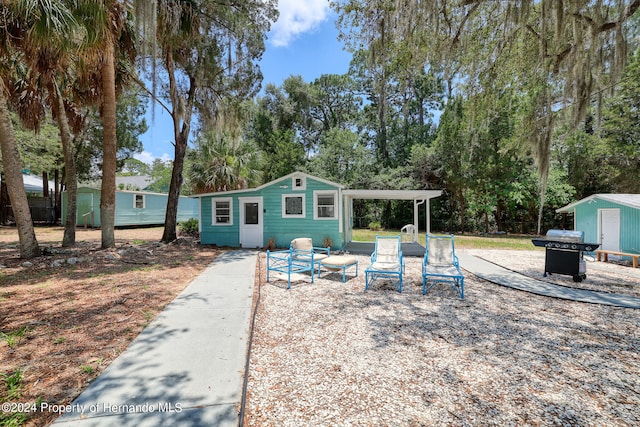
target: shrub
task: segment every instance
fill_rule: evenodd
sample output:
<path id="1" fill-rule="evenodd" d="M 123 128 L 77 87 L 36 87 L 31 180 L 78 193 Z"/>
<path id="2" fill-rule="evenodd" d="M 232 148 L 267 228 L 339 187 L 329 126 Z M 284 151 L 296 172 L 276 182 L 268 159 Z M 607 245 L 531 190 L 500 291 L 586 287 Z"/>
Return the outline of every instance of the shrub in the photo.
<path id="1" fill-rule="evenodd" d="M 373 221 L 369 223 L 369 229 L 372 231 L 380 231 L 382 228 L 381 223 L 377 221 Z"/>
<path id="2" fill-rule="evenodd" d="M 182 234 L 195 237 L 199 237 L 199 220 L 195 218 L 191 218 L 187 220 L 179 223 L 179 229 Z"/>
<path id="3" fill-rule="evenodd" d="M 267 250 L 272 251 L 276 249 L 275 239 L 273 238 L 269 238 L 266 245 L 264 249 Z"/>

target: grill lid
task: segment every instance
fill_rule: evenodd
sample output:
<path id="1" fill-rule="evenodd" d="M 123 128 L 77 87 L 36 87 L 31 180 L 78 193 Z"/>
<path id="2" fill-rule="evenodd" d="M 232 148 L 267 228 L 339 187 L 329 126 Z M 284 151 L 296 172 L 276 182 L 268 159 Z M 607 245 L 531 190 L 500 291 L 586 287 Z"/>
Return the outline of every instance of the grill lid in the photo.
<path id="1" fill-rule="evenodd" d="M 559 242 L 582 243 L 584 242 L 584 232 L 577 230 L 563 230 L 551 229 L 547 231 L 546 237 L 548 241 L 549 240 Z"/>

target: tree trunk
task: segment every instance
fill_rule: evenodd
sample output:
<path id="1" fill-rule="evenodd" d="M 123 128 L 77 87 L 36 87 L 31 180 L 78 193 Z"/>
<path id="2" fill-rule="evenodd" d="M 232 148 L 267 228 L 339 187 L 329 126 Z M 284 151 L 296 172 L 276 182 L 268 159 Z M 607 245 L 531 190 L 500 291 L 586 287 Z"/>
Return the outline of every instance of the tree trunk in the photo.
<path id="1" fill-rule="evenodd" d="M 458 201 L 460 209 L 461 232 L 462 233 L 466 232 L 465 231 L 465 217 L 466 209 L 464 195 L 462 188 L 458 188 Z"/>
<path id="2" fill-rule="evenodd" d="M 500 231 L 504 231 L 503 229 L 502 216 L 505 209 L 504 210 L 504 205 L 505 205 L 502 201 L 502 199 L 498 199 L 497 205 L 496 206 L 496 210 L 495 217 L 497 225 L 497 230 Z"/>
<path id="3" fill-rule="evenodd" d="M 19 235 L 20 253 L 21 258 L 30 259 L 40 255 L 40 249 L 37 242 L 22 176 L 22 164 L 19 153 L 4 91 L 4 85 L 0 81 L 0 147 L 5 179 L 10 200 Z"/>
<path id="4" fill-rule="evenodd" d="M 103 158 L 100 213 L 102 249 L 115 247 L 114 225 L 115 221 L 115 200 L 117 159 L 116 158 L 117 147 L 116 140 L 116 108 L 114 44 L 112 41 L 105 43 L 105 50 L 102 65 L 102 86 L 103 94 L 102 117 L 104 133 L 103 144 Z"/>
<path id="5" fill-rule="evenodd" d="M 173 111 L 172 115 L 174 128 L 175 146 L 173 167 L 165 217 L 165 222 L 163 234 L 161 241 L 167 243 L 176 240 L 177 236 L 177 215 L 180 192 L 183 180 L 183 175 L 184 159 L 186 152 L 190 130 L 190 124 L 193 107 L 193 101 L 198 84 L 194 77 L 190 77 L 190 85 L 188 98 L 185 106 L 180 109 L 180 101 L 175 74 L 174 59 L 171 51 L 169 48 L 165 58 L 170 88 L 170 95 L 173 107 Z M 182 126 L 179 125 L 182 120 Z"/>
<path id="6" fill-rule="evenodd" d="M 56 117 L 62 145 L 65 168 L 66 172 L 65 179 L 67 194 L 67 205 L 66 216 L 64 220 L 64 233 L 62 247 L 75 246 L 76 230 L 77 204 L 77 182 L 76 178 L 77 174 L 75 160 L 75 155 L 69 125 L 64 106 L 64 101 L 58 87 L 56 80 L 52 81 L 52 92 L 54 98 L 52 104 L 52 109 Z"/>
<path id="7" fill-rule="evenodd" d="M 7 208 L 10 203 L 6 186 L 6 179 L 0 174 L 0 221 L 2 225 L 7 225 L 8 218 L 7 217 Z"/>
<path id="8" fill-rule="evenodd" d="M 389 156 L 387 142 L 386 113 L 386 83 L 384 80 L 386 77 L 384 71 L 381 80 L 379 83 L 378 104 L 378 114 L 379 126 L 377 138 L 378 151 L 382 162 L 385 167 L 388 166 L 389 160 Z"/>
<path id="9" fill-rule="evenodd" d="M 164 229 L 162 238 L 162 242 L 168 243 L 177 239 L 177 214 L 179 201 L 180 191 L 183 179 L 184 158 L 186 153 L 187 142 L 187 138 L 183 138 L 182 133 L 176 134 L 175 152 L 175 158 L 173 164 L 172 174 L 167 204 Z"/>
<path id="10" fill-rule="evenodd" d="M 55 187 L 54 194 L 55 218 L 56 224 L 60 216 L 60 211 L 61 191 L 60 176 L 59 169 L 55 169 L 54 176 L 54 183 Z"/>
<path id="11" fill-rule="evenodd" d="M 543 220 L 544 207 L 546 199 L 547 181 L 544 176 L 541 178 L 540 189 L 539 205 L 538 214 L 537 231 L 537 235 L 541 235 Z"/>
<path id="12" fill-rule="evenodd" d="M 485 233 L 489 233 L 490 232 L 490 228 L 489 217 L 488 213 L 485 209 L 484 215 L 485 229 Z"/>
<path id="13" fill-rule="evenodd" d="M 42 174 L 43 188 L 43 197 L 46 198 L 50 196 L 49 191 L 49 181 L 48 174 L 45 170 Z"/>
<path id="14" fill-rule="evenodd" d="M 386 87 L 387 83 L 386 66 L 386 15 L 379 21 L 378 26 L 380 37 L 380 50 L 377 55 L 382 55 L 378 61 L 380 65 L 381 71 L 377 84 L 378 88 L 378 114 L 379 126 L 377 138 L 378 150 L 384 167 L 389 166 L 389 154 L 388 149 L 386 116 L 387 98 Z"/>

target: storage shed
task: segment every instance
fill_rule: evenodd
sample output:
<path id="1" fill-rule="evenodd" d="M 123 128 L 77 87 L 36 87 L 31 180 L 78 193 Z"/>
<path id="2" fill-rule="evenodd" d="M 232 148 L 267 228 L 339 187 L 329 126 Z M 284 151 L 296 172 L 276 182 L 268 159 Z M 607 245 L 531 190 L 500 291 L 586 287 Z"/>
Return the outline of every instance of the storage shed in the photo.
<path id="1" fill-rule="evenodd" d="M 272 242 L 277 247 L 288 247 L 292 240 L 299 237 L 311 237 L 314 245 L 323 247 L 330 243 L 331 249 L 342 249 L 351 238 L 352 216 L 352 200 L 357 199 L 383 199 L 414 200 L 415 221 L 417 222 L 417 210 L 421 204 L 426 206 L 428 218 L 429 199 L 441 195 L 441 190 L 394 191 L 390 190 L 347 190 L 340 184 L 300 172 L 295 172 L 255 188 L 249 189 L 202 194 L 194 196 L 200 199 L 200 233 L 201 243 L 232 247 L 261 248 Z"/>
<path id="2" fill-rule="evenodd" d="M 574 229 L 583 231 L 585 241 L 601 243 L 600 249 L 604 250 L 636 254 L 640 254 L 640 194 L 595 194 L 556 210 L 560 213 L 573 214 Z"/>
<path id="3" fill-rule="evenodd" d="M 130 191 L 116 190 L 115 217 L 115 227 L 162 225 L 165 221 L 166 209 L 168 194 L 137 191 Z M 85 226 L 100 227 L 100 204 L 101 190 L 88 187 L 79 187 L 77 195 L 77 226 Z M 199 218 L 198 201 L 190 197 L 180 196 L 178 207 L 177 222 L 185 221 L 191 218 Z M 66 218 L 67 200 L 67 192 L 62 193 L 62 218 Z"/>

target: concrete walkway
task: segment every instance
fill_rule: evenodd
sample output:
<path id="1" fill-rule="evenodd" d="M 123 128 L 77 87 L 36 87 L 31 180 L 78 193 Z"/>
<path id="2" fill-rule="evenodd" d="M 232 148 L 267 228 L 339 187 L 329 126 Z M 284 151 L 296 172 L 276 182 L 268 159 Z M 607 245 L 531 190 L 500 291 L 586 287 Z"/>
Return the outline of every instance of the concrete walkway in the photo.
<path id="1" fill-rule="evenodd" d="M 640 309 L 640 298 L 625 295 L 570 288 L 549 283 L 522 275 L 472 255 L 463 253 L 457 253 L 462 268 L 474 275 L 490 282 L 540 295 L 581 302 L 628 308 Z"/>
<path id="2" fill-rule="evenodd" d="M 256 260 L 256 251 L 234 251 L 222 254 L 173 301 L 157 317 L 101 375 L 72 403 L 70 412 L 59 418 L 53 425 L 86 427 L 109 426 L 238 426 L 240 405 L 249 333 Z"/>

